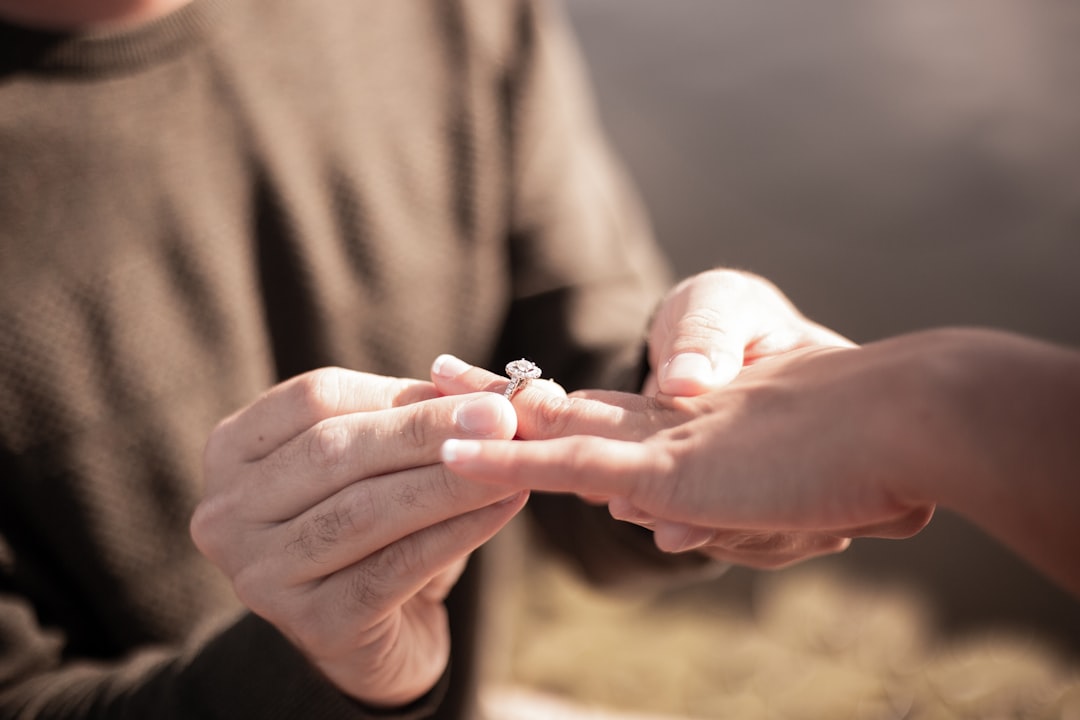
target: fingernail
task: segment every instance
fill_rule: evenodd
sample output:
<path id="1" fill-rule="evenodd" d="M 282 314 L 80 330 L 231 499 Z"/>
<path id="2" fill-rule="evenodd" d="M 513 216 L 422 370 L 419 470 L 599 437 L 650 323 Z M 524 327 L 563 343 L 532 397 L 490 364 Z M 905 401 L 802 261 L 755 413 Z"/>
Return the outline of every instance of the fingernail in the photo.
<path id="1" fill-rule="evenodd" d="M 658 547 L 668 552 L 676 553 L 690 551 L 701 547 L 712 541 L 715 532 L 711 529 L 675 523 L 666 523 L 661 527 L 657 527 L 656 539 Z"/>
<path id="2" fill-rule="evenodd" d="M 435 359 L 432 366 L 432 371 L 434 375 L 448 379 L 452 379 L 465 372 L 470 369 L 470 365 L 457 357 L 449 354 L 442 354 Z"/>
<path id="3" fill-rule="evenodd" d="M 608 502 L 609 513 L 614 519 L 645 526 L 650 525 L 655 522 L 655 518 L 639 509 L 635 506 L 627 499 L 623 497 L 612 497 Z"/>
<path id="4" fill-rule="evenodd" d="M 507 414 L 514 414 L 513 408 L 509 401 L 500 395 L 492 393 L 486 393 L 471 400 L 457 408 L 454 415 L 454 420 L 458 427 L 470 435 L 487 436 L 499 433 L 507 424 Z"/>
<path id="5" fill-rule="evenodd" d="M 672 357 L 660 371 L 660 384 L 664 385 L 673 380 L 692 382 L 706 388 L 712 384 L 714 371 L 711 361 L 705 355 L 698 353 L 682 353 Z"/>
<path id="6" fill-rule="evenodd" d="M 520 491 L 497 502 L 495 506 L 502 506 L 518 502 L 524 496 L 529 494 L 528 489 L 523 491 Z"/>
<path id="7" fill-rule="evenodd" d="M 475 458 L 479 455 L 480 449 L 479 441 L 455 439 L 449 439 L 443 442 L 440 453 L 441 460 L 446 463 L 462 462 L 466 462 Z"/>

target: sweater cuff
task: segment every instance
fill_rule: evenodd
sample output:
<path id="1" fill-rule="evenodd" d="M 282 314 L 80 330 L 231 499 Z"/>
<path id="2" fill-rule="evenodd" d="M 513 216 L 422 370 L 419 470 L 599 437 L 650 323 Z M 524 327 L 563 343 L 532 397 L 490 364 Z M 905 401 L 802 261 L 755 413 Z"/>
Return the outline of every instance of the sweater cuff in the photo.
<path id="1" fill-rule="evenodd" d="M 182 694 L 191 716 L 224 720 L 239 718 L 259 718 L 263 720 L 282 720 L 317 716 L 321 720 L 416 720 L 432 716 L 444 697 L 448 683 L 448 670 L 430 692 L 407 706 L 396 708 L 374 708 L 366 706 L 343 693 L 331 683 L 273 626 L 258 616 L 248 613 L 215 637 L 196 654 L 184 670 L 183 679 L 186 689 Z"/>

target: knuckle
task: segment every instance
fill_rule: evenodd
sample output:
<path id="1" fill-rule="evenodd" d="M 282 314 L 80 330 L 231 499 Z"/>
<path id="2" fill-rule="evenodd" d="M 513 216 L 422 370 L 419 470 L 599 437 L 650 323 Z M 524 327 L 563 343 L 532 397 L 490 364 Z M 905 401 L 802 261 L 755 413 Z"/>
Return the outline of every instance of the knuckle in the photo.
<path id="1" fill-rule="evenodd" d="M 738 290 L 747 287 L 755 276 L 746 272 L 729 268 L 716 268 L 705 273 L 706 277 L 712 282 L 721 287 Z"/>
<path id="2" fill-rule="evenodd" d="M 681 334 L 693 336 L 708 333 L 722 332 L 724 328 L 725 316 L 722 308 L 711 306 L 698 306 L 687 311 L 679 320 L 677 324 L 677 331 Z"/>
<path id="3" fill-rule="evenodd" d="M 553 437 L 564 435 L 571 421 L 574 403 L 579 401 L 575 399 L 558 395 L 545 394 L 536 399 L 533 411 L 538 429 L 542 430 L 545 435 Z"/>
<path id="4" fill-rule="evenodd" d="M 203 448 L 202 457 L 202 468 L 209 488 L 213 486 L 212 481 L 228 467 L 234 460 L 233 456 L 235 452 L 229 438 L 230 418 L 218 423 L 209 435 Z"/>
<path id="5" fill-rule="evenodd" d="M 314 563 L 322 562 L 327 552 L 334 546 L 370 527 L 377 512 L 373 506 L 374 502 L 371 491 L 362 483 L 357 483 L 341 493 L 328 508 L 315 511 L 301 522 L 293 540 L 286 547 L 286 551 Z"/>
<path id="6" fill-rule="evenodd" d="M 915 509 L 902 518 L 897 529 L 897 533 L 900 538 L 907 538 L 915 535 L 926 527 L 931 520 L 934 514 L 934 506 L 924 506 Z"/>
<path id="7" fill-rule="evenodd" d="M 331 470 L 343 464 L 347 458 L 350 441 L 349 434 L 346 427 L 341 423 L 333 420 L 327 420 L 319 423 L 310 429 L 308 434 L 307 449 L 308 460 L 313 466 L 325 470 Z"/>
<path id="8" fill-rule="evenodd" d="M 196 506 L 189 523 L 189 533 L 197 549 L 205 555 L 209 556 L 213 546 L 212 533 L 212 524 L 210 520 L 211 511 L 207 507 L 205 500 Z"/>
<path id="9" fill-rule="evenodd" d="M 284 631 L 290 631 L 291 636 L 300 627 L 297 621 L 320 617 L 318 613 L 312 612 L 312 601 L 316 596 L 300 588 L 285 586 L 273 562 L 263 559 L 249 564 L 237 570 L 231 578 L 234 595 L 247 608 Z"/>
<path id="10" fill-rule="evenodd" d="M 387 546 L 378 558 L 381 576 L 389 578 L 410 578 L 417 574 L 424 565 L 424 555 L 421 544 L 411 539 L 406 539 Z"/>
<path id="11" fill-rule="evenodd" d="M 335 544 L 349 524 L 349 519 L 347 515 L 343 515 L 336 507 L 327 512 L 317 513 L 311 520 L 313 533 L 323 546 L 327 546 Z"/>
<path id="12" fill-rule="evenodd" d="M 591 469 L 598 459 L 588 438 L 579 437 L 568 443 L 565 453 L 565 462 L 571 477 L 586 477 L 591 474 Z"/>
<path id="13" fill-rule="evenodd" d="M 432 440 L 432 434 L 431 428 L 437 419 L 435 415 L 436 411 L 432 404 L 423 404 L 415 407 L 413 412 L 409 413 L 407 420 L 400 428 L 398 434 L 400 439 L 409 449 L 418 450 L 426 448 L 428 443 Z"/>
<path id="14" fill-rule="evenodd" d="M 334 512 L 318 513 L 302 522 L 296 536 L 286 547 L 286 551 L 310 562 L 317 563 L 321 562 L 329 548 L 337 543 L 343 525 L 340 517 Z"/>
<path id="15" fill-rule="evenodd" d="M 735 556 L 741 558 L 740 562 L 756 569 L 763 570 L 779 570 L 784 569 L 801 561 L 807 559 L 800 556 L 791 554 L 773 555 L 764 555 L 753 553 L 745 556 L 737 553 Z"/>
<path id="16" fill-rule="evenodd" d="M 322 556 L 322 550 L 318 544 L 317 537 L 309 521 L 304 521 L 300 526 L 294 539 L 285 545 L 285 552 L 295 555 L 312 562 L 318 562 Z"/>
<path id="17" fill-rule="evenodd" d="M 295 388 L 300 406 L 312 417 L 319 418 L 330 417 L 338 413 L 343 401 L 344 392 L 343 387 L 345 370 L 337 367 L 327 367 L 311 371 L 300 376 L 296 380 Z"/>
<path id="18" fill-rule="evenodd" d="M 232 578 L 233 591 L 240 602 L 252 611 L 265 617 L 271 614 L 271 607 L 268 601 L 267 582 L 265 575 L 257 565 L 243 568 L 237 571 Z"/>
<path id="19" fill-rule="evenodd" d="M 222 517 L 229 517 L 230 511 L 220 495 L 203 499 L 196 507 L 189 522 L 189 533 L 194 543 L 201 553 L 215 562 L 220 562 L 222 550 L 229 545 L 224 541 Z"/>
<path id="20" fill-rule="evenodd" d="M 687 443 L 664 443 L 655 438 L 651 438 L 645 443 L 656 451 L 649 454 L 649 463 L 643 466 L 641 470 L 643 478 L 656 484 L 675 487 L 681 470 L 686 467 L 691 456 L 688 450 Z"/>
<path id="21" fill-rule="evenodd" d="M 369 483 L 361 482 L 356 482 L 340 493 L 335 509 L 338 516 L 342 521 L 342 526 L 355 533 L 361 533 L 374 526 L 379 515 L 379 505 L 376 494 Z"/>
<path id="22" fill-rule="evenodd" d="M 730 534 L 726 541 L 727 547 L 742 553 L 752 553 L 766 556 L 779 557 L 782 553 L 785 557 L 791 552 L 793 545 L 790 534 L 779 533 L 744 531 L 737 531 Z"/>
<path id="23" fill-rule="evenodd" d="M 813 557 L 840 552 L 846 549 L 851 542 L 848 538 L 815 534 L 755 532 L 731 532 L 724 539 L 723 546 L 741 563 L 761 569 L 780 569 Z"/>
<path id="24" fill-rule="evenodd" d="M 680 507 L 686 503 L 678 496 L 681 485 L 679 481 L 680 470 L 687 465 L 678 446 L 671 447 L 651 439 L 644 443 L 651 448 L 647 462 L 635 468 L 634 472 L 636 476 L 634 484 L 635 490 L 631 495 L 630 499 L 646 506 L 659 508 Z"/>
<path id="25" fill-rule="evenodd" d="M 725 268 L 715 268 L 687 278 L 678 284 L 673 292 L 684 296 L 695 295 L 703 290 L 712 297 L 736 297 L 749 288 L 754 281 L 755 276 L 747 272 Z"/>
<path id="26" fill-rule="evenodd" d="M 346 584 L 345 593 L 345 601 L 348 612 L 377 615 L 383 611 L 387 594 L 386 590 L 377 570 L 367 564 L 362 564 L 355 567 Z"/>
<path id="27" fill-rule="evenodd" d="M 433 487 L 438 496 L 445 502 L 453 504 L 462 497 L 463 489 L 461 479 L 444 465 L 440 464 L 435 469 L 435 473 L 433 481 Z M 423 505 L 418 492 L 417 504 Z"/>
<path id="28" fill-rule="evenodd" d="M 835 537 L 825 548 L 826 552 L 831 553 L 839 553 L 847 550 L 850 546 L 852 541 L 851 538 L 843 537 Z"/>
<path id="29" fill-rule="evenodd" d="M 409 509 L 421 509 L 426 507 L 423 489 L 412 483 L 407 482 L 394 489 L 393 494 L 393 499 L 399 506 Z"/>

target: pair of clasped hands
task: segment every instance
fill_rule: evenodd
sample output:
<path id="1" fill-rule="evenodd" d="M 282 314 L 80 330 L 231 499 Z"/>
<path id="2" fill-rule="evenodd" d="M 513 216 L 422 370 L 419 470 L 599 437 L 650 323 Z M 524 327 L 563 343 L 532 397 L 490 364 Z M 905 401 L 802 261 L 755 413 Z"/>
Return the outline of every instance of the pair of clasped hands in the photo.
<path id="1" fill-rule="evenodd" d="M 376 706 L 403 705 L 429 692 L 447 667 L 450 642 L 444 599 L 462 572 L 469 554 L 493 536 L 525 505 L 530 489 L 575 493 L 592 502 L 607 504 L 613 517 L 651 528 L 662 551 L 699 551 L 717 559 L 770 568 L 843 549 L 855 535 L 909 536 L 928 522 L 933 505 L 901 502 L 881 488 L 858 481 L 813 457 L 850 446 L 849 428 L 822 428 L 811 403 L 790 404 L 788 389 L 801 387 L 824 398 L 848 381 L 843 355 L 853 353 L 850 342 L 803 317 L 779 291 L 761 278 L 731 271 L 712 271 L 690 278 L 672 290 L 656 314 L 649 332 L 651 374 L 642 394 L 593 391 L 566 394 L 553 381 L 531 380 L 509 400 L 502 395 L 507 379 L 447 355 L 435 360 L 430 382 L 325 368 L 286 381 L 217 426 L 205 452 L 206 495 L 191 523 L 196 545 L 231 579 L 240 601 L 281 630 L 341 691 Z"/>

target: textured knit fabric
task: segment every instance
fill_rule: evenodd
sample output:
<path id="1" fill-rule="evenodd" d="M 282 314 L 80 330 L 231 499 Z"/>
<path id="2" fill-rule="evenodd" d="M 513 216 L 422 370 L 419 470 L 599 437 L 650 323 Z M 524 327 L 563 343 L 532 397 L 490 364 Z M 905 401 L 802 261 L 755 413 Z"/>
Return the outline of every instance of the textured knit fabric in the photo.
<path id="1" fill-rule="evenodd" d="M 425 377 L 433 357 L 445 351 L 497 370 L 508 359 L 527 356 L 568 387 L 609 384 L 637 363 L 646 318 L 667 279 L 638 209 L 595 129 L 572 49 L 552 8 L 540 0 L 197 0 L 177 13 L 130 32 L 61 36 L 0 25 L 0 718 L 360 718 L 372 715 L 326 684 L 270 625 L 240 609 L 225 578 L 194 550 L 187 531 L 199 495 L 202 444 L 215 423 L 281 379 L 328 364 L 395 376 Z M 611 572 L 661 562 L 634 531 L 568 500 L 547 500 L 538 514 L 555 546 L 569 537 L 585 570 Z M 446 685 L 397 716 L 471 717 L 476 603 L 485 569 L 481 550 L 449 599 L 454 647 Z"/>

